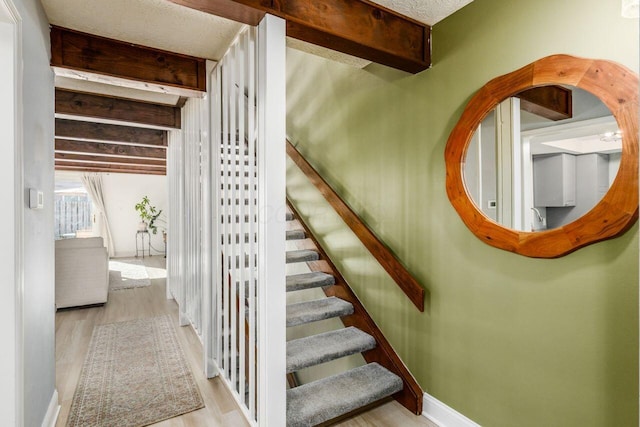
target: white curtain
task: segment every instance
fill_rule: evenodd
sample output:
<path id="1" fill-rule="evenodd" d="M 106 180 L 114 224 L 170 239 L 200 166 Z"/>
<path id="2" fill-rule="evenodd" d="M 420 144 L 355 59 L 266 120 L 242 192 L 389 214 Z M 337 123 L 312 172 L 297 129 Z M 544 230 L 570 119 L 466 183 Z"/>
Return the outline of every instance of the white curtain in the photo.
<path id="1" fill-rule="evenodd" d="M 109 224 L 106 212 L 103 192 L 102 175 L 95 173 L 91 174 L 83 174 L 81 178 L 83 185 L 88 192 L 97 210 L 94 214 L 100 218 L 100 235 L 103 239 L 106 247 L 108 251 L 109 257 L 113 257 L 115 252 Z"/>

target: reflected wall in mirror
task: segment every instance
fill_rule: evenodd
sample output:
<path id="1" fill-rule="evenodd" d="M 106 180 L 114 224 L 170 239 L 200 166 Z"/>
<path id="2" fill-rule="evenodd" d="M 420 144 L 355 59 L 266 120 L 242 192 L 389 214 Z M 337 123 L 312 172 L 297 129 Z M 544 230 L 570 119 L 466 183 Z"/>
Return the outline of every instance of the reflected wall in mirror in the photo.
<path id="1" fill-rule="evenodd" d="M 529 256 L 550 258 L 564 255 L 586 245 L 617 236 L 633 225 L 638 217 L 638 76 L 623 66 L 609 61 L 578 58 L 566 55 L 554 55 L 492 80 L 473 96 L 449 137 L 445 153 L 447 172 L 447 195 L 463 221 L 476 236 L 492 246 Z"/>
<path id="2" fill-rule="evenodd" d="M 489 218 L 506 227 L 522 231 L 537 231 L 556 228 L 574 221 L 590 210 L 604 197 L 617 173 L 622 149 L 621 134 L 615 119 L 609 110 L 598 98 L 586 91 L 575 87 L 544 86 L 526 91 L 528 95 L 525 99 L 519 93 L 499 103 L 478 126 L 467 148 L 463 172 L 464 182 L 468 193 L 478 209 Z"/>

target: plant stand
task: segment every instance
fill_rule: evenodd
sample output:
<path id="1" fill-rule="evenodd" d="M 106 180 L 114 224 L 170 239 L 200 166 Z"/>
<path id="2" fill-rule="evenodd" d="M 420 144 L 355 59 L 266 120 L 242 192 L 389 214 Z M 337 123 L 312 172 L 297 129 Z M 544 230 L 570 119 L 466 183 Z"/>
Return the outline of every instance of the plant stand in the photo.
<path id="1" fill-rule="evenodd" d="M 135 257 L 137 258 L 139 256 L 139 252 L 141 252 L 143 260 L 145 255 L 145 250 L 149 257 L 151 256 L 151 251 L 150 236 L 148 230 L 139 230 L 136 234 L 136 253 Z M 146 237 L 148 249 L 145 249 L 145 235 Z"/>

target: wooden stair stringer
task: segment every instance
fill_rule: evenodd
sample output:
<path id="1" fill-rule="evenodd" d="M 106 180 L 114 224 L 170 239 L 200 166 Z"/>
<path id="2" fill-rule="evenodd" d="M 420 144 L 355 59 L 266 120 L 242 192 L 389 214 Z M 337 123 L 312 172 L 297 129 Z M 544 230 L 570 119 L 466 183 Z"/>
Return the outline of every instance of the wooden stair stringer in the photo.
<path id="1" fill-rule="evenodd" d="M 401 378 L 403 382 L 403 390 L 391 396 L 415 415 L 422 415 L 423 397 L 424 393 L 422 389 L 369 314 L 339 271 L 328 256 L 324 249 L 293 206 L 288 198 L 287 204 L 293 215 L 305 231 L 308 240 L 312 241 L 320 257 L 319 261 L 307 261 L 307 264 L 312 271 L 318 271 L 331 274 L 335 277 L 335 285 L 321 287 L 327 297 L 334 296 L 353 304 L 354 313 L 340 318 L 345 327 L 354 326 L 374 337 L 377 343 L 377 348 L 361 353 L 367 363 L 376 362 Z"/>

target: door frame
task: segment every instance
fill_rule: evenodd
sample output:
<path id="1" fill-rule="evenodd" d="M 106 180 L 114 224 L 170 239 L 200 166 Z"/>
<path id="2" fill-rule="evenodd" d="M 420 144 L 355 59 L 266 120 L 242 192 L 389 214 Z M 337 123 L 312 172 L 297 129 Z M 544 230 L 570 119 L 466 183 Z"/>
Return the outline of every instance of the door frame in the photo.
<path id="1" fill-rule="evenodd" d="M 0 26 L 3 26 L 3 35 L 10 34 L 10 46 L 0 46 L 0 55 L 11 65 L 0 72 L 0 87 L 6 86 L 1 92 L 5 94 L 0 101 L 0 110 L 7 121 L 0 128 L 0 139 L 13 143 L 0 144 L 0 166 L 5 172 L 1 175 L 10 182 L 0 192 L 9 196 L 4 198 L 5 210 L 10 219 L 4 219 L 5 227 L 14 229 L 2 234 L 11 237 L 0 239 L 0 253 L 10 255 L 2 257 L 0 268 L 6 273 L 10 283 L 14 283 L 9 295 L 5 295 L 6 303 L 0 311 L 0 336 L 3 343 L 9 347 L 1 359 L 0 372 L 8 369 L 9 375 L 1 375 L 5 378 L 0 389 L 3 395 L 2 414 L 8 414 L 8 421 L 15 426 L 22 426 L 24 422 L 24 368 L 23 364 L 24 346 L 23 309 L 24 276 L 23 231 L 24 206 L 23 175 L 23 150 L 22 45 L 22 20 L 13 0 L 0 0 Z"/>

